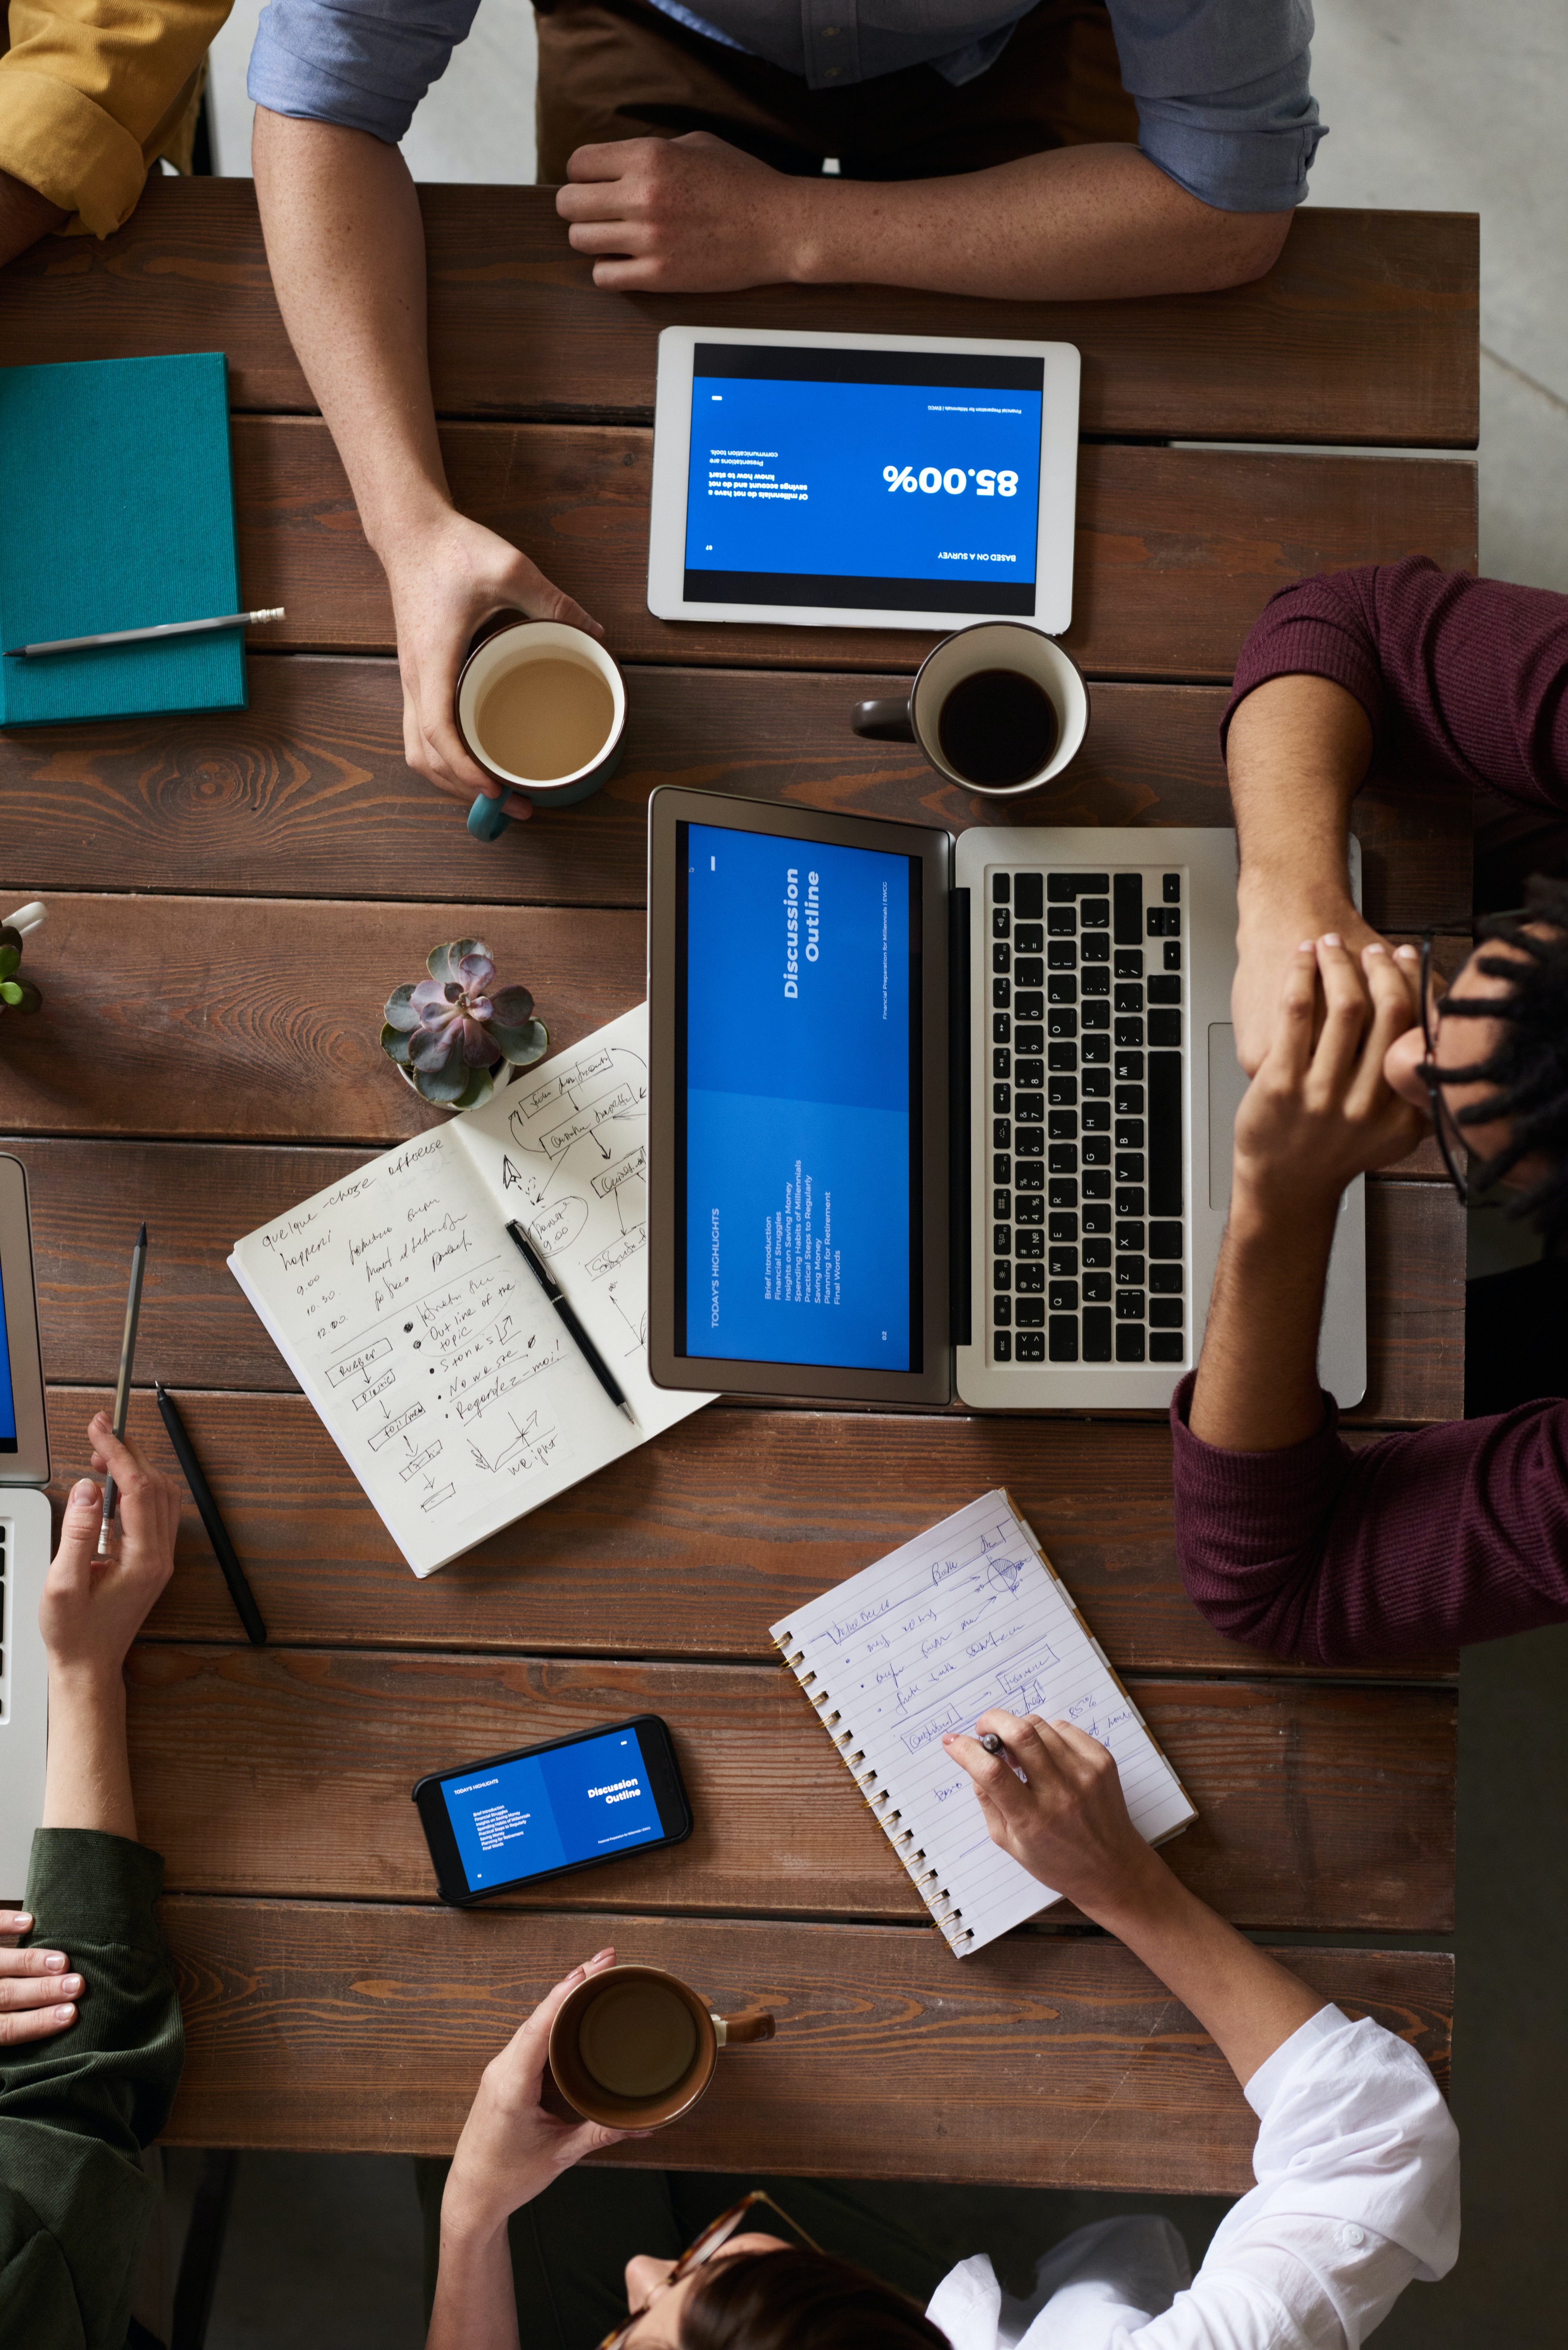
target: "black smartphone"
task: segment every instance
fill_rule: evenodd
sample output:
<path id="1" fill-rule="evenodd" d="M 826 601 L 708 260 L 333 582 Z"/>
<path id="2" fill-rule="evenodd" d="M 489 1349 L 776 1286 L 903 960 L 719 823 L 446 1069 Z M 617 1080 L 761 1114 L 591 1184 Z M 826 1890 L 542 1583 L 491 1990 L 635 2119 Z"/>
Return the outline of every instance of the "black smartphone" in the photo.
<path id="1" fill-rule="evenodd" d="M 464 1907 L 499 1892 L 687 1838 L 694 1825 L 668 1727 L 658 1716 L 645 1715 L 421 1778 L 412 1791 L 444 1902 Z"/>

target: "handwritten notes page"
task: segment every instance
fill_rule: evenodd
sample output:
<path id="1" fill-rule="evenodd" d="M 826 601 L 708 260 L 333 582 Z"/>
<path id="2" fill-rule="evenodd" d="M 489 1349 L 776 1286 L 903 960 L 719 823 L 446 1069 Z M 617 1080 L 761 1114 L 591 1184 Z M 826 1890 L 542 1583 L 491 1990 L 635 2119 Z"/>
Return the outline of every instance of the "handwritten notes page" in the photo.
<path id="1" fill-rule="evenodd" d="M 774 1627 L 772 1631 L 958 1956 L 967 1956 L 1060 1898 L 989 1840 L 970 1777 L 950 1760 L 940 1741 L 947 1731 L 971 1731 L 989 1706 L 1075 1722 L 1116 1755 L 1133 1823 L 1150 1843 L 1159 1843 L 1195 1817 L 1194 1808 L 1028 1528 L 999 1488 Z"/>
<path id="2" fill-rule="evenodd" d="M 656 1389 L 646 1375 L 647 1011 L 641 1005 L 571 1051 L 543 1063 L 484 1106 L 393 1149 L 238 1243 L 228 1263 L 416 1575 L 423 1575 L 701 1406 L 708 1397 Z M 636 1430 L 609 1401 L 504 1228 L 510 1218 L 527 1229 L 632 1405 Z"/>

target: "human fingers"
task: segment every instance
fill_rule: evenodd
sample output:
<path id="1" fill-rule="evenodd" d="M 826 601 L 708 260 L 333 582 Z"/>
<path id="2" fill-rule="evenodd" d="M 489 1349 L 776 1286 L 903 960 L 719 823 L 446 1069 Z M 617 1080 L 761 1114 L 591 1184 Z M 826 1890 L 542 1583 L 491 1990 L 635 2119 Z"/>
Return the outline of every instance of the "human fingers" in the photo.
<path id="1" fill-rule="evenodd" d="M 0 1911 L 0 1938 L 12 1937 L 31 1931 L 34 1922 L 32 1913 L 25 1911 Z"/>
<path id="2" fill-rule="evenodd" d="M 86 1596 L 97 1555 L 104 1494 L 90 1480 L 82 1479 L 73 1486 L 63 1513 L 59 1541 L 47 1574 L 46 1589 L 54 1596 Z"/>
<path id="3" fill-rule="evenodd" d="M 99 1413 L 91 1426 L 97 1454 L 113 1475 L 119 1495 L 123 1555 L 127 1570 L 147 1585 L 145 1604 L 149 1606 L 171 1572 L 179 1516 L 179 1489 L 174 1480 L 148 1466 L 136 1446 L 115 1437 L 107 1413 Z"/>
<path id="4" fill-rule="evenodd" d="M 32 2012 L 53 2004 L 73 2003 L 85 1986 L 81 1976 L 74 1971 L 12 1973 L 4 1960 L 0 1962 L 0 2016 Z M 5 1954 L 5 1960 L 13 1961 L 32 1958 L 32 1952 L 13 1952 Z M 48 1953 L 48 1957 L 63 1960 L 63 1953 Z"/>
<path id="5" fill-rule="evenodd" d="M 0 2012 L 0 2047 L 20 2045 L 50 2036 L 67 2027 L 76 2019 L 77 2010 L 74 2002 L 61 2002 L 39 2008 L 14 2012 Z"/>
<path id="6" fill-rule="evenodd" d="M 1310 1067 L 1314 1085 L 1330 1099 L 1339 1100 L 1356 1064 L 1371 1009 L 1367 987 L 1359 964 L 1338 932 L 1329 932 L 1316 941 L 1316 960 L 1324 999 L 1325 1017 Z"/>
<path id="7" fill-rule="evenodd" d="M 655 2136 L 653 2129 L 618 2129 L 586 2121 L 561 2138 L 555 2158 L 560 2168 L 566 2168 L 626 2139 L 639 2139 Z"/>
<path id="8" fill-rule="evenodd" d="M 583 145 L 573 151 L 567 161 L 567 185 L 557 192 L 557 205 L 569 190 L 588 182 L 617 180 L 638 161 L 644 160 L 647 152 L 666 143 L 647 138 Z"/>
<path id="9" fill-rule="evenodd" d="M 524 2043 L 545 2043 L 556 2016 L 566 1999 L 587 1977 L 615 1964 L 615 1946 L 606 1946 L 563 1978 L 540 2001 L 514 2038 L 513 2047 L 521 2051 Z"/>
<path id="10" fill-rule="evenodd" d="M 57 1978 L 68 1969 L 69 1961 L 66 1952 L 38 1946 L 24 1950 L 0 1948 L 0 1977 L 47 1974 Z M 30 1917 L 26 1924 L 18 1926 L 0 1918 L 0 1935 L 12 1935 L 30 1929 Z"/>
<path id="11" fill-rule="evenodd" d="M 1272 1089 L 1294 1092 L 1302 1086 L 1311 1061 L 1314 1023 L 1320 994 L 1320 987 L 1315 941 L 1303 941 L 1285 967 L 1267 1050 L 1257 1073 Z"/>

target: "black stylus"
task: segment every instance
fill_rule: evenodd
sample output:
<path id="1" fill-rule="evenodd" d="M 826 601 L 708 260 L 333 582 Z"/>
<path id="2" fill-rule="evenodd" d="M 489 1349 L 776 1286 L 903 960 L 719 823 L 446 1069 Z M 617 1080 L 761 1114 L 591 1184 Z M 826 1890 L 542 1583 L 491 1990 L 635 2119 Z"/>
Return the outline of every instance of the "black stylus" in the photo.
<path id="1" fill-rule="evenodd" d="M 158 1408 L 189 1488 L 202 1517 L 232 1598 L 247 1636 L 254 1645 L 265 1645 L 267 1637 L 265 1627 L 214 1499 L 195 1454 L 176 1403 L 161 1382 L 155 1383 Z"/>
<path id="2" fill-rule="evenodd" d="M 629 1403 L 530 1238 L 519 1223 L 510 1220 L 505 1228 L 608 1399 L 623 1412 L 634 1429 L 638 1424 Z"/>

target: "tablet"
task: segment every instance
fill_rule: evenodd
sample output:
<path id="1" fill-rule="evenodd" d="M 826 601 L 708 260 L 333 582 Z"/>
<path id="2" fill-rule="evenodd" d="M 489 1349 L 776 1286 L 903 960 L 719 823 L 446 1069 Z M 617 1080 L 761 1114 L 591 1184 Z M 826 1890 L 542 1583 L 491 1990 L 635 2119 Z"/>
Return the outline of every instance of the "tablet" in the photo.
<path id="1" fill-rule="evenodd" d="M 691 328 L 667 328 L 659 336 L 648 604 L 659 618 L 949 631 L 984 617 L 1009 617 L 1059 634 L 1071 621 L 1080 355 L 1070 344 Z"/>
<path id="2" fill-rule="evenodd" d="M 0 1484 L 46 1484 L 50 1474 L 26 1174 L 21 1162 L 7 1154 L 0 1154 Z"/>
<path id="3" fill-rule="evenodd" d="M 946 1401 L 950 1391 L 948 1206 L 948 916 L 951 844 L 945 832 L 665 787 L 649 803 L 649 1374 L 662 1387 L 899 1402 Z"/>

